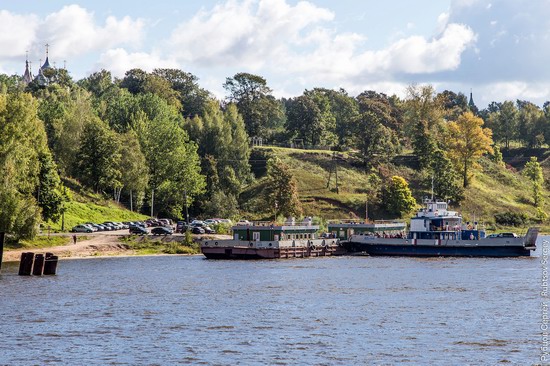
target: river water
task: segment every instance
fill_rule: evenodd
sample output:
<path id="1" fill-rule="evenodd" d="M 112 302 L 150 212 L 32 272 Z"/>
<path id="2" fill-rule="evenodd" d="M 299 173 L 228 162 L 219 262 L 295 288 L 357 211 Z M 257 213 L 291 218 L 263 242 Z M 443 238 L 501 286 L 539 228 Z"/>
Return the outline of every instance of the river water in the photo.
<path id="1" fill-rule="evenodd" d="M 508 259 L 454 258 L 337 257 L 264 261 L 211 261 L 198 256 L 119 257 L 60 261 L 56 277 L 18 277 L 16 263 L 4 263 L 0 277 L 0 365 L 163 365 L 186 364 L 222 365 L 531 365 L 540 362 L 542 339 L 541 283 L 542 279 L 541 245 L 540 237 L 536 257 Z"/>

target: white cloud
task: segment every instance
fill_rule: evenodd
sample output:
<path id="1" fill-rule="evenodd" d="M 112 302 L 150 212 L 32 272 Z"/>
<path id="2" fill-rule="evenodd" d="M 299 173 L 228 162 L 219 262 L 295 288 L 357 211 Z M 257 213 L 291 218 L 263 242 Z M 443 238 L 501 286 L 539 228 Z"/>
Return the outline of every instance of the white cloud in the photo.
<path id="1" fill-rule="evenodd" d="M 36 28 L 38 27 L 38 18 L 33 15 L 20 15 L 11 13 L 5 10 L 0 10 L 0 59 L 25 55 L 25 52 L 30 49 L 30 47 L 35 37 Z"/>
<path id="2" fill-rule="evenodd" d="M 107 17 L 104 25 L 98 25 L 94 18 L 94 14 L 77 5 L 64 6 L 60 11 L 49 14 L 42 22 L 37 31 L 37 37 L 39 42 L 43 43 L 47 42 L 51 44 L 52 53 L 60 57 L 67 57 L 98 50 L 105 50 L 121 44 L 137 45 L 142 37 L 144 23 L 141 19 L 133 20 L 127 16 L 119 20 L 111 16 Z"/>
<path id="3" fill-rule="evenodd" d="M 55 54 L 56 58 L 62 58 L 81 55 L 85 53 L 106 49 L 119 45 L 138 45 L 143 36 L 144 21 L 140 19 L 134 20 L 127 16 L 120 19 L 110 16 L 106 18 L 103 25 L 98 24 L 93 13 L 77 5 L 70 5 L 62 8 L 41 18 L 35 14 L 21 15 L 4 10 L 0 11 L 0 60 L 10 57 L 24 57 L 26 50 L 30 51 L 30 58 L 44 55 L 44 47 L 46 43 L 50 44 L 51 54 Z"/>
<path id="4" fill-rule="evenodd" d="M 400 39 L 380 50 L 366 48 L 367 34 L 335 31 L 335 13 L 302 0 L 292 7 L 286 0 L 229 0 L 209 10 L 203 10 L 189 20 L 179 25 L 166 46 L 174 50 L 173 55 L 180 62 L 202 68 L 230 68 L 240 67 L 242 71 L 259 72 L 267 70 L 282 79 L 290 79 L 294 85 L 307 87 L 341 85 L 364 85 L 365 80 L 378 83 L 385 78 L 390 80 L 399 74 L 431 73 L 455 69 L 460 65 L 462 52 L 477 41 L 475 35 L 470 28 L 462 24 L 447 23 L 448 14 L 442 14 L 438 20 L 440 29 L 437 36 L 431 39 L 420 36 L 412 36 Z M 290 90 L 289 86 L 283 82 L 273 87 L 277 90 Z"/>
<path id="5" fill-rule="evenodd" d="M 135 68 L 139 68 L 149 72 L 156 68 L 179 68 L 177 61 L 164 59 L 159 54 L 142 52 L 129 53 L 124 49 L 118 48 L 108 50 L 100 55 L 99 60 L 95 65 L 93 70 L 90 70 L 90 73 L 101 69 L 105 69 L 111 71 L 112 75 L 118 77 L 123 77 L 126 71 Z"/>
<path id="6" fill-rule="evenodd" d="M 310 27 L 320 22 L 329 21 L 334 18 L 334 14 L 328 10 L 316 6 L 308 2 L 302 1 L 293 6 L 288 5 L 285 0 L 261 0 L 257 1 L 247 0 L 243 1 L 230 0 L 216 6 L 210 11 L 201 11 L 190 20 L 177 27 L 172 34 L 169 42 L 171 48 L 175 50 L 174 55 L 184 61 L 202 64 L 231 66 L 245 63 L 249 68 L 256 69 L 264 65 L 273 57 L 277 57 L 281 52 L 286 53 L 289 44 L 307 46 L 309 42 L 308 38 L 311 34 Z"/>

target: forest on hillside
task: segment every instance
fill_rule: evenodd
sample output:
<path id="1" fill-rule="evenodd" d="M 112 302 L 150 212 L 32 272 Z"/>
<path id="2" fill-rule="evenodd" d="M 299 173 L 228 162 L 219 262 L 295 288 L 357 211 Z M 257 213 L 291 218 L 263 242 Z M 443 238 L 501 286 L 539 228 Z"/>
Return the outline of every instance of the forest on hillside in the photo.
<path id="1" fill-rule="evenodd" d="M 37 224 L 42 221 L 57 221 L 63 209 L 63 202 L 70 199 L 63 187 L 63 179 L 73 178 L 89 189 L 119 202 L 130 209 L 155 216 L 183 217 L 186 205 L 194 215 L 233 217 L 239 216 L 240 194 L 254 179 L 250 164 L 251 144 L 344 151 L 356 157 L 367 175 L 372 175 L 373 189 L 390 192 L 391 188 L 407 191 L 407 182 L 395 176 L 384 181 L 379 169 L 403 152 L 413 155 L 418 169 L 426 174 L 426 186 L 432 185 L 436 196 L 460 203 L 464 188 L 468 187 L 481 157 L 486 156 L 498 164 L 502 163 L 502 150 L 512 146 L 547 147 L 550 140 L 550 102 L 541 107 L 523 100 L 494 102 L 481 111 L 464 94 L 446 90 L 438 93 L 429 85 L 411 85 L 404 99 L 369 90 L 353 97 L 344 90 L 315 88 L 293 98 L 275 98 L 265 79 L 258 75 L 239 73 L 225 80 L 226 98 L 219 100 L 200 86 L 196 76 L 178 69 L 128 70 L 123 78 L 115 78 L 105 69 L 75 82 L 66 70 L 49 67 L 41 71 L 43 77 L 26 84 L 20 76 L 0 75 L 0 163 L 3 173 L 0 189 L 0 230 L 22 238 L 34 235 Z M 266 199 L 281 214 L 299 214 L 299 193 L 287 166 L 275 158 L 267 164 L 269 181 Z M 539 219 L 544 220 L 541 189 L 544 182 L 539 162 L 532 158 L 524 172 L 533 183 L 533 205 L 539 208 Z M 410 210 L 414 201 L 402 206 L 397 202 L 397 215 Z"/>

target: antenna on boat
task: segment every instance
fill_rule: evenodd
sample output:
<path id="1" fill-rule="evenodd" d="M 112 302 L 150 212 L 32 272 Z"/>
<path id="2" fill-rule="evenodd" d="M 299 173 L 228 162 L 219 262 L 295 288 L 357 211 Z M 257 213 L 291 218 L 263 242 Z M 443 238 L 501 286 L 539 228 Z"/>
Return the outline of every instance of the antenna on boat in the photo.
<path id="1" fill-rule="evenodd" d="M 431 199 L 433 202 L 434 198 L 434 177 L 432 173 L 431 182 Z"/>

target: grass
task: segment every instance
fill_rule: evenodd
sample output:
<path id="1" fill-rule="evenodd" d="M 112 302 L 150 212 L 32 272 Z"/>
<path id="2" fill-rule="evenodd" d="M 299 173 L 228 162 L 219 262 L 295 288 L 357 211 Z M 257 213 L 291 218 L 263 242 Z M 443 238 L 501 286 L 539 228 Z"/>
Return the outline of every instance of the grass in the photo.
<path id="1" fill-rule="evenodd" d="M 346 153 L 338 153 L 339 159 L 333 161 L 333 152 L 267 147 L 255 147 L 266 156 L 276 156 L 288 165 L 297 182 L 304 215 L 320 217 L 324 219 L 349 218 L 364 218 L 365 208 L 369 186 L 367 175 L 357 159 Z M 497 226 L 494 221 L 494 214 L 506 212 L 522 212 L 533 218 L 536 210 L 532 203 L 530 182 L 514 168 L 498 165 L 486 159 L 481 159 L 482 169 L 476 173 L 469 188 L 465 190 L 465 198 L 460 205 L 452 207 L 463 215 L 465 221 L 476 221 L 486 223 L 488 228 L 495 230 L 521 231 L 521 228 L 508 228 Z M 272 217 L 273 210 L 266 208 L 262 192 L 265 182 L 264 176 L 260 176 L 243 193 L 240 198 L 246 211 L 243 215 L 250 219 L 259 220 Z M 379 169 L 385 176 L 399 175 L 404 177 L 409 183 L 417 202 L 421 202 L 423 196 L 429 193 L 421 175 L 415 170 L 403 165 L 386 164 Z M 383 210 L 369 205 L 369 217 L 375 219 L 385 219 Z M 550 186 L 548 182 L 543 193 L 545 200 L 544 211 L 550 213 Z M 550 158 L 546 158 L 541 164 L 546 178 L 550 173 Z M 335 163 L 338 170 L 338 183 L 339 191 L 334 190 L 336 181 L 334 171 Z M 543 232 L 550 232 L 550 222 L 539 225 Z M 550 154 L 542 153 L 545 157 Z"/>
<path id="2" fill-rule="evenodd" d="M 161 238 L 157 238 L 153 239 L 146 236 L 141 236 L 132 235 L 119 238 L 130 249 L 134 250 L 139 255 L 168 254 L 200 254 L 200 248 L 198 243 L 193 242 L 191 236 L 185 238 L 184 242 L 174 241 L 165 241 Z"/>
<path id="3" fill-rule="evenodd" d="M 66 232 L 76 225 L 88 222 L 101 223 L 107 221 L 115 221 L 120 222 L 146 219 L 148 216 L 137 213 L 128 210 L 122 206 L 111 200 L 104 199 L 101 195 L 90 192 L 85 189 L 75 180 L 66 178 L 64 182 L 67 187 L 66 193 L 71 201 L 65 203 L 65 223 L 64 228 Z M 50 227 L 53 232 L 58 232 L 62 231 L 62 220 L 61 218 L 56 222 L 47 222 L 42 224 L 43 228 Z"/>
<path id="4" fill-rule="evenodd" d="M 11 240 L 8 240 L 5 246 L 8 249 L 24 249 L 28 248 L 30 249 L 47 248 L 57 246 L 61 246 L 70 244 L 72 242 L 72 238 L 69 236 L 50 236 L 43 235 L 37 236 L 31 240 L 22 240 L 18 242 L 15 242 Z M 80 238 L 85 238 L 84 236 Z"/>

